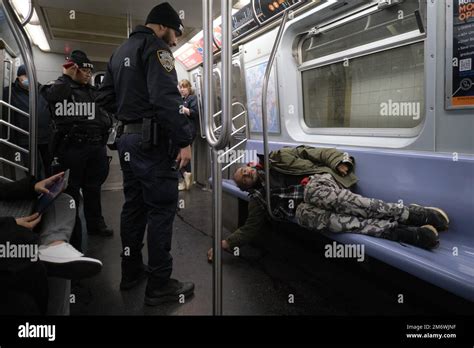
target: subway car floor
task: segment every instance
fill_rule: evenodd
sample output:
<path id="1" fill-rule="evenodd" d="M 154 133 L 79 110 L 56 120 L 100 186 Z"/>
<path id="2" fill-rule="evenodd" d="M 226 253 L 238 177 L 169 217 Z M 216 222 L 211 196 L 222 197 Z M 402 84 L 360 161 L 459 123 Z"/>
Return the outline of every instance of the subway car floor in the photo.
<path id="1" fill-rule="evenodd" d="M 405 303 L 399 303 L 398 296 L 404 287 L 399 287 L 381 277 L 363 269 L 332 260 L 322 259 L 313 268 L 311 274 L 260 249 L 251 246 L 242 248 L 241 256 L 237 257 L 223 252 L 223 311 L 225 315 L 417 315 L 446 314 L 455 309 L 449 306 L 450 311 L 434 305 L 423 294 L 431 285 L 424 285 L 407 293 Z M 74 284 L 72 293 L 76 302 L 71 304 L 71 315 L 212 315 L 212 265 L 207 262 L 206 253 L 212 243 L 212 193 L 195 184 L 190 191 L 180 192 L 180 198 L 184 199 L 186 208 L 179 211 L 174 223 L 172 254 L 174 258 L 173 277 L 181 280 L 192 281 L 196 284 L 194 296 L 186 300 L 185 304 L 173 303 L 152 307 L 144 305 L 145 281 L 129 291 L 119 291 L 119 285 L 121 276 L 120 261 L 121 244 L 120 240 L 119 219 L 123 198 L 119 182 L 121 175 L 115 164 L 102 193 L 103 211 L 106 222 L 116 231 L 112 238 L 93 236 L 87 239 L 87 255 L 103 261 L 103 269 L 99 275 Z M 395 270 L 386 271 L 382 268 L 380 273 L 395 274 L 395 284 L 414 283 L 414 279 Z M 289 302 L 290 295 L 294 295 L 294 303 Z M 148 257 L 144 246 L 144 262 Z M 437 297 L 446 299 L 442 293 Z"/>

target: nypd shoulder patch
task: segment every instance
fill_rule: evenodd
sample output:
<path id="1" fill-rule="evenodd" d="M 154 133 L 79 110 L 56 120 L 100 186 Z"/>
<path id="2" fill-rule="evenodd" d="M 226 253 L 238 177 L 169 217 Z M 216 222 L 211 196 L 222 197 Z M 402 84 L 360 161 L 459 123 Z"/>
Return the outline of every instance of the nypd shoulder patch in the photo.
<path id="1" fill-rule="evenodd" d="M 175 67 L 175 60 L 171 52 L 167 50 L 158 50 L 157 53 L 158 59 L 160 63 L 165 69 L 167 72 L 171 72 Z"/>

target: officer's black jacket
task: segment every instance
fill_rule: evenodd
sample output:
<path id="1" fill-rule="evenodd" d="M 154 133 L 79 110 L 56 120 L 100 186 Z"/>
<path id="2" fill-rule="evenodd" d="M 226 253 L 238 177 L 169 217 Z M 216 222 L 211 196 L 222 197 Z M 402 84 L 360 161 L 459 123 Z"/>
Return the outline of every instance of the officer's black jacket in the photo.
<path id="1" fill-rule="evenodd" d="M 98 94 L 98 88 L 89 84 L 85 85 L 80 84 L 75 81 L 68 75 L 61 75 L 58 79 L 43 86 L 40 91 L 43 97 L 47 100 L 50 105 L 51 112 L 56 125 L 60 129 L 69 129 L 75 124 L 85 131 L 94 130 L 99 130 L 105 134 L 112 125 L 112 119 L 98 107 L 94 106 L 95 115 L 93 119 L 88 113 L 77 113 L 73 116 L 69 115 L 65 116 L 59 113 L 60 108 L 60 104 L 64 105 L 64 102 L 71 103 L 90 103 L 90 105 L 95 105 L 95 100 Z"/>
<path id="2" fill-rule="evenodd" d="M 111 57 L 103 83 L 100 88 L 100 95 L 97 102 L 110 112 L 114 113 L 118 119 L 126 123 L 140 122 L 144 118 L 154 118 L 165 132 L 174 145 L 181 148 L 191 144 L 193 137 L 193 128 L 191 123 L 185 115 L 180 113 L 180 107 L 183 103 L 177 86 L 178 84 L 176 72 L 174 68 L 174 59 L 168 45 L 154 34 L 153 30 L 144 26 L 138 26 L 131 34 L 129 39 L 118 48 Z"/>

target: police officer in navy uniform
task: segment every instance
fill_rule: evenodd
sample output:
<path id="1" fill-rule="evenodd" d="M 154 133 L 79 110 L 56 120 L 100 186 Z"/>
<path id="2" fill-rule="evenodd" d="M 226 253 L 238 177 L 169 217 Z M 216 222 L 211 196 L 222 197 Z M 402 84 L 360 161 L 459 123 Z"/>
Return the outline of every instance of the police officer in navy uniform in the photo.
<path id="1" fill-rule="evenodd" d="M 125 201 L 121 215 L 122 261 L 122 276 L 120 288 L 124 290 L 134 287 L 145 275 L 141 252 L 146 225 L 147 227 L 148 267 L 147 271 L 149 275 L 145 296 L 145 304 L 153 305 L 169 301 L 178 301 L 181 295 L 188 296 L 194 292 L 194 284 L 190 282 L 181 282 L 171 278 L 172 268 L 172 257 L 170 253 L 172 234 L 172 226 L 178 204 L 178 170 L 189 163 L 191 156 L 191 144 L 193 137 L 193 126 L 181 111 L 182 100 L 177 87 L 177 79 L 173 56 L 169 46 L 175 46 L 178 36 L 182 35 L 183 25 L 176 11 L 167 3 L 162 3 L 153 8 L 147 18 L 145 26 L 138 26 L 131 34 L 128 40 L 115 51 L 109 62 L 98 102 L 114 114 L 124 124 L 122 134 L 117 142 L 124 182 Z"/>
<path id="2" fill-rule="evenodd" d="M 63 66 L 63 75 L 41 88 L 41 93 L 49 103 L 53 117 L 56 130 L 53 140 L 53 155 L 58 158 L 60 170 L 70 169 L 69 181 L 67 192 L 75 199 L 77 208 L 80 201 L 80 190 L 82 189 L 84 204 L 84 213 L 86 221 L 88 234 L 107 236 L 113 235 L 113 230 L 107 227 L 102 215 L 101 198 L 101 186 L 106 180 L 109 170 L 109 163 L 105 147 L 112 122 L 111 117 L 95 105 L 98 89 L 90 84 L 93 65 L 84 52 L 77 50 L 72 52 L 69 59 Z M 71 244 L 81 251 L 81 228 L 80 221 L 77 217 Z"/>

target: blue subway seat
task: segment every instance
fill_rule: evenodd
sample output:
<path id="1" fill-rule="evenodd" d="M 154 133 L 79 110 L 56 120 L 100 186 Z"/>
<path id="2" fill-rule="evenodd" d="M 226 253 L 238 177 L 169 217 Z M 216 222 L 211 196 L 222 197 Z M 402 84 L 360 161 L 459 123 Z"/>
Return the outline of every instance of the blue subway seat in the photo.
<path id="1" fill-rule="evenodd" d="M 354 233 L 335 234 L 331 233 L 323 233 L 328 237 L 341 243 L 349 244 L 364 244 L 366 254 L 466 299 L 474 302 L 474 156 L 460 156 L 454 162 L 452 154 L 437 154 L 428 152 L 360 149 L 337 147 L 342 151 L 346 151 L 356 158 L 356 173 L 360 180 L 355 189 L 356 193 L 390 202 L 398 202 L 402 200 L 404 204 L 417 203 L 422 205 L 442 207 L 448 214 L 451 221 L 449 231 L 440 232 L 440 247 L 431 251 L 382 239 L 370 237 Z M 223 190 L 234 196 L 249 201 L 248 194 L 241 192 L 232 180 L 223 180 Z M 259 153 L 263 153 L 263 145 L 261 141 L 249 140 L 247 144 L 247 150 L 255 150 Z M 295 144 L 271 142 L 269 146 L 271 150 Z"/>

